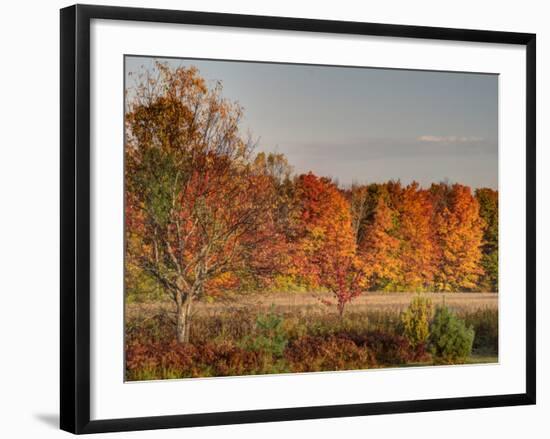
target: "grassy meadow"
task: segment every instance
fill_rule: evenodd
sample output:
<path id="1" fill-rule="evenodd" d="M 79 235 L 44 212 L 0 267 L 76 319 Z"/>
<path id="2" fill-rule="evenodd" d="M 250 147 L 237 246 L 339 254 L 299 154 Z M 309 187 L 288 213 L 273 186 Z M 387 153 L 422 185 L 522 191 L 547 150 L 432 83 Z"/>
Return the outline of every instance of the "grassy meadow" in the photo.
<path id="1" fill-rule="evenodd" d="M 335 307 L 326 303 L 330 298 L 329 293 L 276 293 L 266 296 L 254 294 L 212 303 L 200 302 L 196 304 L 188 344 L 182 345 L 175 342 L 173 305 L 169 300 L 126 304 L 126 380 L 137 380 L 323 371 L 352 370 L 390 367 L 435 365 L 440 363 L 434 360 L 428 346 L 412 346 L 403 332 L 401 317 L 417 294 L 411 293 L 368 293 L 361 296 L 348 307 L 341 318 Z M 475 331 L 471 353 L 461 363 L 498 363 L 498 293 L 424 293 L 434 305 L 445 305 Z"/>

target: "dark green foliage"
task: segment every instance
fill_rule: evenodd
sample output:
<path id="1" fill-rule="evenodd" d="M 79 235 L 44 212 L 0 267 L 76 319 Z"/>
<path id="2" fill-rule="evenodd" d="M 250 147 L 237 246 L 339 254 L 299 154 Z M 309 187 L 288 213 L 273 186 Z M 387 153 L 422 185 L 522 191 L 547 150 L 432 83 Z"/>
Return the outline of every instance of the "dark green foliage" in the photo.
<path id="1" fill-rule="evenodd" d="M 256 320 L 256 325 L 255 330 L 244 338 L 241 345 L 248 350 L 264 352 L 278 358 L 282 357 L 285 348 L 288 342 L 287 335 L 283 327 L 283 318 L 275 313 L 273 308 L 266 314 L 259 314 Z"/>
<path id="2" fill-rule="evenodd" d="M 434 362 L 438 364 L 455 364 L 464 363 L 471 354 L 474 337 L 474 331 L 472 327 L 467 327 L 464 321 L 460 319 L 448 308 L 444 306 L 437 308 L 430 328 L 430 334 L 429 343 Z"/>
<path id="3" fill-rule="evenodd" d="M 177 179 L 178 171 L 175 166 L 175 158 L 157 148 L 149 148 L 143 152 L 143 160 L 138 164 L 133 165 L 135 172 L 126 174 L 127 189 L 142 194 L 145 203 L 144 208 L 153 219 L 160 225 L 165 225 L 168 220 L 171 208 L 171 201 L 175 194 L 173 192 L 173 182 Z"/>
<path id="4" fill-rule="evenodd" d="M 462 317 L 465 321 L 467 325 L 473 327 L 475 334 L 473 345 L 473 351 L 477 353 L 494 355 L 498 355 L 498 311 L 493 309 L 482 309 L 468 313 L 464 313 Z"/>
<path id="5" fill-rule="evenodd" d="M 482 285 L 486 289 L 492 291 L 498 291 L 498 236 L 499 232 L 498 219 L 498 192 L 488 188 L 476 189 L 475 195 L 480 205 L 480 216 L 485 222 L 484 234 L 483 255 L 481 263 L 485 272 Z"/>

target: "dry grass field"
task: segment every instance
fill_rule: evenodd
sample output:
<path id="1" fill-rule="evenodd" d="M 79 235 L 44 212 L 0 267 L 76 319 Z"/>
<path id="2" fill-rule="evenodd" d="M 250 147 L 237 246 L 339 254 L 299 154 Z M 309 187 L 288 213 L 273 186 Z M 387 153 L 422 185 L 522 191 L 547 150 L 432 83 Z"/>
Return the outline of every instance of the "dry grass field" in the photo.
<path id="1" fill-rule="evenodd" d="M 336 306 L 326 305 L 327 301 L 333 301 L 332 295 L 328 293 L 272 293 L 264 295 L 259 294 L 239 296 L 209 303 L 199 302 L 195 305 L 195 313 L 200 314 L 218 313 L 225 310 L 243 307 L 258 309 L 274 307 L 279 311 L 298 311 L 303 313 L 336 312 Z M 498 309 L 498 293 L 423 293 L 430 298 L 434 305 L 445 305 L 458 312 L 467 312 L 482 309 Z M 369 292 L 358 297 L 346 307 L 346 311 L 356 312 L 379 311 L 387 311 L 400 312 L 408 306 L 412 298 L 418 294 L 405 292 L 389 293 Z M 157 302 L 151 303 L 128 303 L 126 307 L 127 317 L 131 318 L 140 315 L 154 315 L 162 311 L 172 311 L 175 305 L 170 301 Z"/>

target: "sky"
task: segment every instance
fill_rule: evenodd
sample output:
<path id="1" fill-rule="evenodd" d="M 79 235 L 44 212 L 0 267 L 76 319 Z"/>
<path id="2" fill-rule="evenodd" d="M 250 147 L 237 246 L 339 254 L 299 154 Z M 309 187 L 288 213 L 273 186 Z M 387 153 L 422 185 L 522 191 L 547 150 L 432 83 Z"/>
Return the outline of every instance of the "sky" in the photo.
<path id="1" fill-rule="evenodd" d="M 224 97 L 240 103 L 245 113 L 241 128 L 243 133 L 250 131 L 258 142 L 257 151 L 285 153 L 296 173 L 312 172 L 337 179 L 341 186 L 357 183 L 384 182 L 392 179 L 407 184 L 414 180 L 425 186 L 442 181 L 456 182 L 474 187 L 498 188 L 498 76 L 493 74 L 400 70 L 368 68 L 189 59 L 172 59 L 126 56 L 126 87 L 131 88 L 138 72 L 153 68 L 156 59 L 172 66 L 195 66 L 209 83 L 222 81 Z"/>

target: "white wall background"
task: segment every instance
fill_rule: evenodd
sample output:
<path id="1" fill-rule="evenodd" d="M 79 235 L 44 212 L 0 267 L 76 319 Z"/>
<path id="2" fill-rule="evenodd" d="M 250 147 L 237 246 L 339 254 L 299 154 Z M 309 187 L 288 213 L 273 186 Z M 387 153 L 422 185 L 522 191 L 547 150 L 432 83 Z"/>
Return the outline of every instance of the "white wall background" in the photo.
<path id="1" fill-rule="evenodd" d="M 47 2 L 27 1 L 2 5 L 0 40 L 2 61 L 0 72 L 0 294 L 0 436 L 9 438 L 26 437 L 50 438 L 67 435 L 58 430 L 58 378 L 59 194 L 59 120 L 58 116 L 59 94 L 59 8 L 71 3 L 57 0 Z M 550 258 L 544 248 L 550 246 L 550 235 L 544 228 L 550 212 L 544 200 L 550 191 L 550 177 L 542 175 L 545 165 L 550 165 L 550 157 L 543 147 L 549 140 L 550 131 L 545 123 L 550 117 L 550 88 L 546 80 L 550 75 L 550 12 L 543 1 L 528 0 L 506 3 L 501 0 L 463 0 L 459 2 L 391 0 L 384 2 L 358 2 L 353 0 L 302 2 L 287 0 L 260 2 L 249 0 L 128 1 L 120 0 L 102 0 L 100 4 L 151 7 L 363 21 L 387 23 L 487 29 L 537 33 L 538 53 L 538 272 L 538 393 L 537 406 L 293 422 L 130 433 L 103 435 L 111 437 L 167 438 L 172 437 L 208 438 L 227 437 L 252 438 L 308 437 L 331 438 L 342 436 L 356 437 L 459 438 L 490 437 L 545 437 L 550 430 L 546 417 L 550 412 L 550 382 L 545 375 L 550 353 L 548 346 L 550 326 L 543 320 L 550 304 L 543 296 L 550 281 L 546 273 Z"/>

